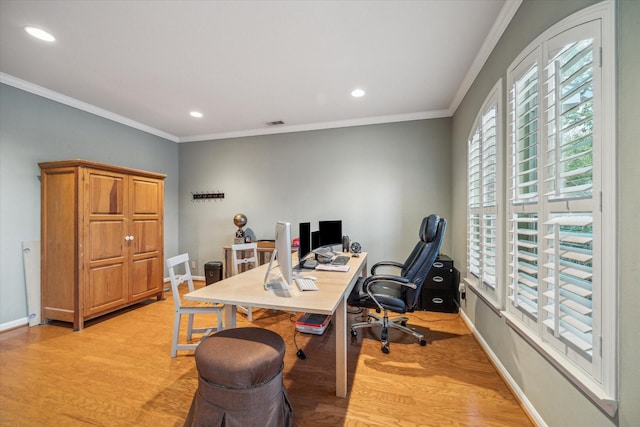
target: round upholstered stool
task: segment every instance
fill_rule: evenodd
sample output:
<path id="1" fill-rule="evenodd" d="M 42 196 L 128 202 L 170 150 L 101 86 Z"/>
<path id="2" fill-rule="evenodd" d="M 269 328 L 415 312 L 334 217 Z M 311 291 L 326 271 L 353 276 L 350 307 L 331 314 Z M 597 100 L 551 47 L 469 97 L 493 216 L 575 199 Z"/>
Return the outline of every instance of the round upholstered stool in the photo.
<path id="1" fill-rule="evenodd" d="M 283 362 L 286 347 L 283 339 L 277 333 L 261 328 L 250 327 L 223 330 L 203 340 L 198 346 L 195 353 L 196 365 L 199 376 L 199 384 L 184 426 L 223 426 L 227 427 L 240 426 L 292 426 L 292 409 L 282 380 Z"/>

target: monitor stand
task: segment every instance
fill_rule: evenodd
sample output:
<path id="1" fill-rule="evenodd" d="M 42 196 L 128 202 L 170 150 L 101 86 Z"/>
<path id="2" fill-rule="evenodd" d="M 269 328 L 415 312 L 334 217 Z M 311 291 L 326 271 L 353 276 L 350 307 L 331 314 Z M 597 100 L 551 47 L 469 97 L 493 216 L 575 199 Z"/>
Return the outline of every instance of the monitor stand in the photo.
<path id="1" fill-rule="evenodd" d="M 298 270 L 305 269 L 309 269 L 313 270 L 318 264 L 318 262 L 314 259 L 306 259 L 308 260 L 304 260 L 298 264 L 295 268 Z"/>

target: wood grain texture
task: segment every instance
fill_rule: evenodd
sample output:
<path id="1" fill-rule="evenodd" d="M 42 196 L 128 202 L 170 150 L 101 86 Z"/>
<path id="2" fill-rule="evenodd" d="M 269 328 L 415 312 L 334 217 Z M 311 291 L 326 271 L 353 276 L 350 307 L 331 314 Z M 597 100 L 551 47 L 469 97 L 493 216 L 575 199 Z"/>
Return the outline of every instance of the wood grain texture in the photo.
<path id="1" fill-rule="evenodd" d="M 410 314 L 410 324 L 425 334 L 428 344 L 422 348 L 410 337 L 391 330 L 391 353 L 387 356 L 380 351 L 380 343 L 372 332 L 360 331 L 357 339 L 348 345 L 348 374 L 349 392 L 347 398 L 335 397 L 335 341 L 333 324 L 323 336 L 296 333 L 295 342 L 306 352 L 307 360 L 297 360 L 294 342 L 294 321 L 297 315 L 273 310 L 256 309 L 253 325 L 273 330 L 283 336 L 287 345 L 284 380 L 292 403 L 295 426 L 533 426 L 527 415 L 480 348 L 458 314 L 422 312 Z M 170 356 L 173 310 L 172 297 L 161 301 L 150 300 L 131 308 L 87 322 L 84 330 L 73 332 L 69 326 L 47 325 L 30 328 L 23 327 L 0 334 L 0 425 L 16 426 L 51 425 L 66 426 L 96 425 L 101 426 L 182 426 L 197 385 L 197 373 L 193 353 L 182 351 L 173 360 Z M 244 316 L 238 316 L 239 327 L 250 325 Z M 349 321 L 355 321 L 361 315 L 349 314 Z M 203 318 L 202 323 L 211 323 L 211 319 Z"/>

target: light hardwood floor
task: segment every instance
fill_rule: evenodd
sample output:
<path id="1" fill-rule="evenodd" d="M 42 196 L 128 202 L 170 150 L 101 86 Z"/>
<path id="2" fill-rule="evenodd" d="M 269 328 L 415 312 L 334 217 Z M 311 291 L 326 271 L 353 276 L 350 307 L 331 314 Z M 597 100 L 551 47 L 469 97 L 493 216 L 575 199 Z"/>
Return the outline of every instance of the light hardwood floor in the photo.
<path id="1" fill-rule="evenodd" d="M 254 310 L 254 325 L 274 330 L 285 339 L 287 346 L 284 381 L 293 405 L 295 426 L 533 426 L 527 415 L 480 348 L 461 318 L 457 314 L 422 312 L 410 314 L 410 324 L 425 334 L 428 343 L 425 348 L 396 331 L 391 331 L 391 353 L 384 355 L 374 333 L 359 331 L 358 340 L 348 345 L 348 398 L 335 397 L 335 342 L 333 325 L 321 336 L 296 333 L 295 342 L 306 352 L 307 360 L 300 360 L 295 356 L 293 314 L 268 310 Z M 171 296 L 168 292 L 165 300 L 148 302 L 88 323 L 83 331 L 73 332 L 69 326 L 48 325 L 29 328 L 23 327 L 0 334 L 0 426 L 181 426 L 198 383 L 193 352 L 179 352 L 178 358 L 170 358 L 170 342 L 173 324 L 173 308 Z M 244 316 L 238 315 L 238 327 L 250 325 Z M 360 315 L 350 314 L 351 321 Z"/>

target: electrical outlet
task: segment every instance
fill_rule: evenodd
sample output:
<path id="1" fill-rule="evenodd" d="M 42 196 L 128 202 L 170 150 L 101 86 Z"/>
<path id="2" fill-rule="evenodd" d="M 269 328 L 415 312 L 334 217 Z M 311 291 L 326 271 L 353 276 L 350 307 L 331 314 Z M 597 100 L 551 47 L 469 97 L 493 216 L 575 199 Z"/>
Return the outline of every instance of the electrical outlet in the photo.
<path id="1" fill-rule="evenodd" d="M 196 261 L 191 261 L 191 269 L 196 269 Z"/>
<path id="2" fill-rule="evenodd" d="M 459 288 L 458 290 L 460 294 L 460 298 L 463 300 L 465 300 L 466 296 L 466 285 L 464 282 L 460 282 L 459 284 Z"/>

